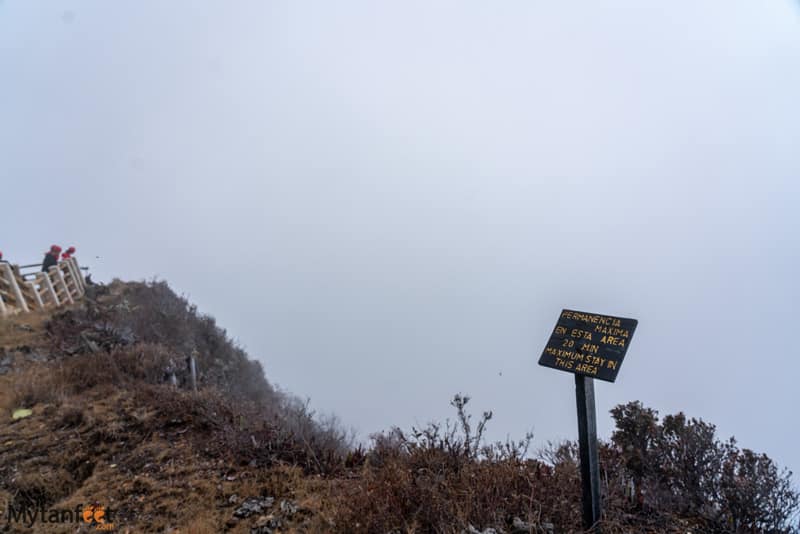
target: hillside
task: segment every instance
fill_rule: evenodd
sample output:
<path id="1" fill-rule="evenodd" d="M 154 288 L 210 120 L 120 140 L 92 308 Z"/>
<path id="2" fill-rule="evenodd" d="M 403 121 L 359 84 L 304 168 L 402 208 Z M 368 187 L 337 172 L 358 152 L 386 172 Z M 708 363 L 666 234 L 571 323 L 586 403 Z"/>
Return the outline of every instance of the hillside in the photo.
<path id="1" fill-rule="evenodd" d="M 555 444 L 532 460 L 527 450 L 530 439 L 486 445 L 481 435 L 492 414 L 486 413 L 476 422 L 468 413 L 468 396 L 454 397 L 455 422 L 404 431 L 396 428 L 372 437 L 370 447 L 356 446 L 335 419 L 320 419 L 298 398 L 273 388 L 260 365 L 237 347 L 211 317 L 202 315 L 163 282 L 114 283 L 89 287 L 83 301 L 50 316 L 41 312 L 15 316 L 0 323 L 0 504 L 3 508 L 2 532 L 64 532 L 110 530 L 121 532 L 263 533 L 282 532 L 469 532 L 580 532 L 580 490 L 574 443 Z M 603 532 L 790 532 L 797 519 L 798 494 L 790 485 L 790 476 L 766 457 L 717 439 L 712 425 L 680 415 L 663 417 L 635 402 L 613 410 L 618 432 L 601 449 L 607 515 Z M 192 386 L 187 357 L 196 359 L 197 391 Z M 61 513 L 78 510 L 72 518 Z"/>

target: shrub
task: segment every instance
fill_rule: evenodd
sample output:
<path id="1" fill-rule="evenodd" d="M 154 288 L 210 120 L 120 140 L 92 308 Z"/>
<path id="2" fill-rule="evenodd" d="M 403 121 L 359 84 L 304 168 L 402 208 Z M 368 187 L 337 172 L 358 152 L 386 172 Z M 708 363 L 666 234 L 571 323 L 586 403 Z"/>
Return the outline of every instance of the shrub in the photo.
<path id="1" fill-rule="evenodd" d="M 552 520 L 554 509 L 560 523 L 575 525 L 575 506 L 559 506 L 551 496 L 541 491 L 551 485 L 546 481 L 554 476 L 554 471 L 541 462 L 525 458 L 532 435 L 528 435 L 522 441 L 488 444 L 483 443 L 483 434 L 492 413 L 485 411 L 474 427 L 466 408 L 470 398 L 463 395 L 456 395 L 451 402 L 457 413 L 457 422 L 433 423 L 406 433 L 398 428 L 372 436 L 372 446 L 355 482 L 349 485 L 335 486 L 336 524 L 345 531 L 360 532 L 459 532 L 470 527 L 509 526 L 515 517 L 524 518 L 537 525 L 544 519 Z"/>
<path id="2" fill-rule="evenodd" d="M 336 527 L 349 532 L 462 532 L 472 526 L 482 529 L 489 527 L 513 531 L 513 518 L 520 518 L 534 531 L 580 532 L 581 486 L 577 443 L 570 441 L 548 444 L 534 460 L 527 457 L 530 435 L 516 442 L 484 444 L 481 437 L 492 412 L 486 412 L 474 427 L 465 408 L 470 398 L 458 394 L 451 402 L 457 413 L 456 423 L 432 423 L 407 433 L 397 428 L 372 436 L 372 446 L 366 453 L 366 462 L 352 481 L 332 485 Z M 631 402 L 611 410 L 617 426 L 610 443 L 600 443 L 601 485 L 604 503 L 603 531 L 610 534 L 637 533 L 785 533 L 796 532 L 790 524 L 798 509 L 798 493 L 791 487 L 789 471 L 780 471 L 769 457 L 738 449 L 734 440 L 718 441 L 713 425 L 677 413 L 660 420 L 656 411 Z"/>
<path id="3" fill-rule="evenodd" d="M 643 407 L 638 401 L 614 407 L 611 412 L 617 427 L 611 438 L 621 461 L 623 479 L 627 476 L 635 489 L 634 506 L 652 515 L 675 515 L 686 518 L 695 517 L 704 521 L 711 532 L 766 532 L 777 533 L 792 532 L 790 521 L 798 509 L 800 495 L 791 486 L 791 472 L 779 470 L 769 457 L 738 448 L 734 439 L 722 442 L 716 438 L 714 425 L 693 418 L 689 419 L 682 413 L 667 416 L 659 423 L 657 411 Z"/>
<path id="4" fill-rule="evenodd" d="M 266 379 L 261 364 L 251 359 L 216 323 L 213 317 L 201 314 L 183 297 L 176 295 L 164 281 L 126 283 L 115 281 L 108 286 L 94 286 L 87 294 L 83 306 L 54 315 L 46 326 L 54 354 L 60 356 L 50 366 L 38 366 L 28 379 L 21 381 L 16 398 L 26 405 L 42 402 L 57 402 L 67 396 L 100 387 L 129 388 L 149 397 L 158 396 L 164 404 L 158 408 L 188 409 L 181 394 L 168 387 L 174 374 L 179 387 L 188 385 L 188 357 L 193 356 L 197 364 L 199 392 L 189 404 L 206 411 L 206 415 L 194 413 L 194 421 L 206 426 L 213 435 L 213 450 L 262 464 L 285 462 L 299 465 L 309 472 L 331 474 L 359 461 L 359 454 L 353 454 L 353 436 L 335 416 L 321 416 L 311 409 L 308 402 L 274 388 Z"/>

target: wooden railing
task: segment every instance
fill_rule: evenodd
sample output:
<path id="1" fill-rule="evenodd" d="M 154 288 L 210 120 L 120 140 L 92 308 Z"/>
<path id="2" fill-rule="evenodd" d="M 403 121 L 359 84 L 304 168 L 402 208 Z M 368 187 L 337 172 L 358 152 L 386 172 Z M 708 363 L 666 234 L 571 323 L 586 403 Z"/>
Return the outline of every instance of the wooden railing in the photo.
<path id="1" fill-rule="evenodd" d="M 0 261 L 0 318 L 19 313 L 57 308 L 72 303 L 82 298 L 85 293 L 86 283 L 81 273 L 81 269 L 76 258 L 70 258 L 58 262 L 56 266 L 51 266 L 47 272 L 41 272 L 22 274 L 19 266 L 8 264 Z"/>

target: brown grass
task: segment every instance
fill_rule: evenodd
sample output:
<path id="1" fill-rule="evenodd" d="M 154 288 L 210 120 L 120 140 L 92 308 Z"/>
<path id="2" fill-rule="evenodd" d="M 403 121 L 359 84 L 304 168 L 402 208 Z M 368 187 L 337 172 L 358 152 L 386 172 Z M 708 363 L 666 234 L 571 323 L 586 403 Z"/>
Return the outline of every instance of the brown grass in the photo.
<path id="1" fill-rule="evenodd" d="M 49 320 L 50 316 L 48 312 L 36 312 L 14 315 L 0 320 L 0 348 L 10 349 L 22 346 L 39 347 L 43 347 L 47 345 L 47 341 L 42 335 L 44 328 L 44 324 Z"/>
<path id="2" fill-rule="evenodd" d="M 509 529 L 515 516 L 544 532 L 551 523 L 557 532 L 580 532 L 579 480 L 574 443 L 552 445 L 536 460 L 526 454 L 529 440 L 488 445 L 481 439 L 490 411 L 474 425 L 465 410 L 467 397 L 456 396 L 457 423 L 374 435 L 370 448 L 353 447 L 336 419 L 321 420 L 305 402 L 273 390 L 255 365 L 210 318 L 201 314 L 161 282 L 126 284 L 119 283 L 93 290 L 85 305 L 58 314 L 49 321 L 35 314 L 0 323 L 0 348 L 30 347 L 51 354 L 49 361 L 32 361 L 20 350 L 11 373 L 0 377 L 0 502 L 66 507 L 98 502 L 117 512 L 115 523 L 119 532 L 250 532 L 259 518 L 234 519 L 233 512 L 244 497 L 275 496 L 277 504 L 269 511 L 285 523 L 280 532 L 412 532 L 459 533 L 469 526 Z M 793 532 L 789 529 L 758 527 L 751 519 L 764 510 L 797 510 L 797 497 L 769 458 L 716 441 L 713 426 L 677 415 L 658 421 L 654 413 L 634 403 L 614 409 L 617 430 L 613 441 L 600 447 L 605 510 L 604 533 L 730 532 L 731 520 L 751 532 Z M 199 392 L 167 384 L 165 370 L 179 366 L 188 353 L 195 354 L 201 369 Z M 290 499 L 302 509 L 289 518 L 279 510 L 280 499 Z M 10 410 L 23 406 L 33 408 L 33 416 L 11 422 Z M 36 531 L 58 532 L 75 531 L 54 525 L 37 525 Z M 632 480 L 639 494 L 625 493 Z M 717 509 L 702 508 L 703 502 L 717 502 Z M 28 531 L 12 524 L 11 531 Z"/>

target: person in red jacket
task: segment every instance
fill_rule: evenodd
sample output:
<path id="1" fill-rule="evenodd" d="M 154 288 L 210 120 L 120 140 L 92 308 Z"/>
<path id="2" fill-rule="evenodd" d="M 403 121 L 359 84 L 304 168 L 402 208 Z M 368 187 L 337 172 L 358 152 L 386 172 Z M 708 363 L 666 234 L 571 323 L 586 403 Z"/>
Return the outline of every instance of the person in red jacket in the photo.
<path id="1" fill-rule="evenodd" d="M 51 266 L 57 265 L 60 252 L 62 250 L 60 246 L 56 245 L 52 245 L 49 251 L 45 255 L 42 265 L 41 272 L 47 272 Z"/>
<path id="2" fill-rule="evenodd" d="M 3 254 L 1 250 L 0 253 L 0 263 L 8 263 L 7 261 L 3 259 Z"/>
<path id="3" fill-rule="evenodd" d="M 70 246 L 61 256 L 61 259 L 64 260 L 71 258 L 73 254 L 74 254 L 76 250 L 75 247 Z"/>

